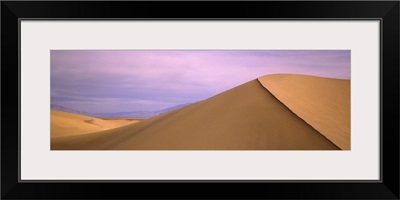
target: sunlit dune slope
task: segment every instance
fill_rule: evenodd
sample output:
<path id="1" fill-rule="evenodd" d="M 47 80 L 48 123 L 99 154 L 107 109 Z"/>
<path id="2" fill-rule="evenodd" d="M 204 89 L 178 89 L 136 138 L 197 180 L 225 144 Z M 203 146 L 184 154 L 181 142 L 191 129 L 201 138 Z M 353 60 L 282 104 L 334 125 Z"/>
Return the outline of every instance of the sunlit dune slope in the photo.
<path id="1" fill-rule="evenodd" d="M 350 150 L 350 80 L 326 78 L 302 75 L 277 74 L 260 77 L 259 80 L 266 89 L 267 89 L 279 100 L 297 115 L 309 124 L 343 150 Z"/>
<path id="2" fill-rule="evenodd" d="M 56 150 L 70 149 L 81 150 L 108 150 L 112 149 L 125 150 L 241 150 L 335 150 L 339 148 L 293 113 L 265 89 L 256 79 L 244 84 L 205 100 L 145 120 L 137 123 L 110 130 L 85 135 L 56 138 L 52 139 L 51 149 Z"/>
<path id="3" fill-rule="evenodd" d="M 133 123 L 139 120 L 119 119 L 107 119 L 107 120 L 76 114 L 59 111 L 51 110 L 51 137 L 57 137 L 77 135 L 91 133 L 110 129 L 122 126 Z"/>

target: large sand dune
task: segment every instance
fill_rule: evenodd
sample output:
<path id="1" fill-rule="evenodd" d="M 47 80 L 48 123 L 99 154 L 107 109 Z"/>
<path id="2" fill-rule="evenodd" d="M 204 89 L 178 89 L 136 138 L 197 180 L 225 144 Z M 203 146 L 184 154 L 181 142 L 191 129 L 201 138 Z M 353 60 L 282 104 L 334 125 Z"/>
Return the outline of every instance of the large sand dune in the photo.
<path id="1" fill-rule="evenodd" d="M 61 111 L 51 110 L 51 138 L 57 137 L 61 137 L 68 136 L 85 134 L 90 133 L 111 129 L 133 123 L 137 122 L 140 120 L 124 119 L 103 119 L 91 117 L 83 115 L 65 112 Z"/>
<path id="2" fill-rule="evenodd" d="M 343 150 L 350 150 L 350 80 L 326 78 L 302 75 L 278 74 L 262 76 L 258 79 L 266 89 L 267 89 L 279 100 L 297 115 L 309 124 Z"/>
<path id="3" fill-rule="evenodd" d="M 297 116 L 262 86 L 258 80 L 254 80 L 210 98 L 145 120 L 137 123 L 101 132 L 75 136 L 52 138 L 51 150 L 109 150 L 113 149 L 120 150 L 237 150 L 339 150 L 337 146 Z"/>

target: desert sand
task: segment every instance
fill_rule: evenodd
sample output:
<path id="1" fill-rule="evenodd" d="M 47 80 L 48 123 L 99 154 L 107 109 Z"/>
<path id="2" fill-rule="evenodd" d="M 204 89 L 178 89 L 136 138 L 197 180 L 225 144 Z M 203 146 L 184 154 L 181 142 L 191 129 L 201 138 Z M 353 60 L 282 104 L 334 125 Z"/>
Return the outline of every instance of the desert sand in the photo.
<path id="1" fill-rule="evenodd" d="M 51 138 L 51 150 L 339 150 L 340 148 L 295 114 L 278 100 L 256 80 L 251 81 L 205 100 L 156 116 L 137 123 L 99 132 L 81 135 Z"/>
<path id="2" fill-rule="evenodd" d="M 103 119 L 77 114 L 65 112 L 61 111 L 51 110 L 51 138 L 58 137 L 62 137 L 76 135 L 86 134 L 111 129 L 140 121 L 142 120 L 128 119 Z"/>
<path id="3" fill-rule="evenodd" d="M 264 87 L 268 90 L 280 101 L 290 109 L 294 113 L 343 150 L 350 150 L 350 80 L 336 79 L 302 75 L 278 74 L 262 76 L 258 79 Z"/>

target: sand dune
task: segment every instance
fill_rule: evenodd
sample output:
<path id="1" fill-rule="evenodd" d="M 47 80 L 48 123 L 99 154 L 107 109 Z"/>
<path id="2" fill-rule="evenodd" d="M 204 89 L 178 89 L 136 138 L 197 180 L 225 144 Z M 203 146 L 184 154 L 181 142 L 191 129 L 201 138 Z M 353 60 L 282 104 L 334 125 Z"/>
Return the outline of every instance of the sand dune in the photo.
<path id="1" fill-rule="evenodd" d="M 309 124 L 343 150 L 350 150 L 350 80 L 335 79 L 301 75 L 275 74 L 261 77 L 258 79 L 262 84 L 266 88 L 278 99 L 297 115 Z"/>
<path id="2" fill-rule="evenodd" d="M 53 138 L 51 145 L 52 150 L 142 150 L 339 150 L 337 146 L 297 116 L 263 87 L 257 79 L 249 82 L 210 98 L 148 119 L 137 123 L 109 130 L 83 135 Z"/>
<path id="3" fill-rule="evenodd" d="M 103 119 L 97 118 L 76 114 L 60 111 L 51 110 L 51 138 L 57 137 L 70 136 L 74 135 L 78 135 L 96 132 L 111 129 L 140 121 L 141 120 L 121 119 Z"/>

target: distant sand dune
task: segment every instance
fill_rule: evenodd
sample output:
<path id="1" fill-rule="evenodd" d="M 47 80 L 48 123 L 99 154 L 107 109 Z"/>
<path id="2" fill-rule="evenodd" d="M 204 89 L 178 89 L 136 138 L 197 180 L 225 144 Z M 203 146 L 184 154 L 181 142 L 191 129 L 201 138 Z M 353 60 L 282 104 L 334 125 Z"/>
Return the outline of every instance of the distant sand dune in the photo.
<path id="1" fill-rule="evenodd" d="M 279 100 L 297 115 L 309 124 L 343 150 L 350 150 L 350 80 L 335 79 L 301 75 L 279 74 L 274 74 L 261 77 L 258 79 L 264 87 L 268 90 Z"/>
<path id="2" fill-rule="evenodd" d="M 83 135 L 53 138 L 51 145 L 51 150 L 136 150 L 265 150 L 338 150 L 339 148 L 312 127 L 297 116 L 265 89 L 257 79 L 244 84 L 210 98 L 145 120 L 137 123 L 109 130 Z"/>
<path id="3" fill-rule="evenodd" d="M 78 114 L 68 113 L 67 112 L 51 110 L 51 137 L 60 137 L 67 136 L 78 135 L 96 132 L 111 129 L 133 123 L 137 122 L 140 120 L 118 119 L 109 119 L 105 120 L 103 119 L 86 116 Z"/>

